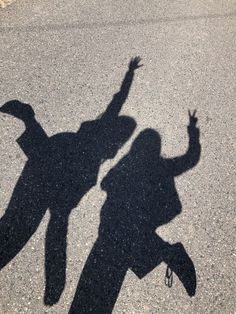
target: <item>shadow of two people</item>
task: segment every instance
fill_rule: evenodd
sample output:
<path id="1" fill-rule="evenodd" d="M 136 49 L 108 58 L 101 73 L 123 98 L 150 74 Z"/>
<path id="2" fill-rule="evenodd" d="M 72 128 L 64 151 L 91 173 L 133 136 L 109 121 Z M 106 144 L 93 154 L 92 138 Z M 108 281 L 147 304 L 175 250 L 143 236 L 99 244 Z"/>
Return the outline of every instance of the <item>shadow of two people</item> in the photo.
<path id="1" fill-rule="evenodd" d="M 119 149 L 128 139 L 137 125 L 132 118 L 118 115 L 128 96 L 135 70 L 140 67 L 140 58 L 133 58 L 130 63 L 119 92 L 115 95 L 104 113 L 97 120 L 84 122 L 77 133 L 60 133 L 49 138 L 34 116 L 31 106 L 15 101 L 8 102 L 1 107 L 0 111 L 10 114 L 24 121 L 26 129 L 18 142 L 28 159 L 14 190 L 8 206 L 0 222 L 0 267 L 3 268 L 24 246 L 37 229 L 47 209 L 51 211 L 45 241 L 45 269 L 46 283 L 44 300 L 46 305 L 53 305 L 58 301 L 65 286 L 66 274 L 66 239 L 69 215 L 72 209 L 76 207 L 83 196 L 96 184 L 99 167 L 104 160 L 114 157 Z M 155 233 L 156 228 L 174 218 L 182 209 L 175 187 L 173 177 L 195 166 L 200 156 L 199 131 L 196 127 L 196 117 L 190 115 L 189 136 L 189 149 L 184 156 L 166 160 L 160 158 L 160 137 L 156 131 L 149 129 L 142 132 L 135 141 L 130 152 L 108 175 L 103 181 L 102 188 L 107 191 L 108 197 L 102 209 L 99 235 L 83 270 L 70 312 L 88 313 L 87 312 L 107 313 L 111 312 L 117 297 L 127 269 L 130 268 L 141 278 L 163 260 L 177 274 L 191 296 L 195 293 L 196 281 L 194 265 L 180 243 L 172 246 L 160 239 Z"/>

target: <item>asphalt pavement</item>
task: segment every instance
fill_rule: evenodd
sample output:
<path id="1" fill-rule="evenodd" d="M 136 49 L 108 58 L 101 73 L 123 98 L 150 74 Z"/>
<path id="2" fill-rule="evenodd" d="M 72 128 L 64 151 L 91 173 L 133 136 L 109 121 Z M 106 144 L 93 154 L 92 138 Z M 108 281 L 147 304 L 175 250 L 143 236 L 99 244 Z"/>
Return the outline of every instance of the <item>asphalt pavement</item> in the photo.
<path id="1" fill-rule="evenodd" d="M 45 237 L 50 217 L 49 209 L 45 212 L 36 231 L 20 251 L 0 272 L 0 314 L 68 313 L 85 263 L 98 235 L 100 212 L 108 194 L 101 188 L 102 180 L 130 150 L 132 144 L 142 130 L 150 127 L 161 135 L 161 154 L 165 159 L 183 155 L 188 147 L 188 110 L 196 111 L 200 133 L 201 155 L 196 165 L 174 179 L 183 212 L 168 223 L 157 228 L 156 233 L 163 239 L 172 244 L 181 242 L 196 267 L 197 284 L 195 296 L 190 297 L 174 273 L 172 288 L 165 286 L 166 263 L 161 263 L 140 280 L 129 267 L 113 310 L 113 314 L 200 313 L 235 313 L 235 299 L 236 291 L 235 250 L 236 162 L 235 149 L 236 87 L 235 82 L 236 68 L 236 8 L 234 0 L 146 1 L 139 0 L 115 1 L 102 0 L 98 1 L 18 0 L 0 11 L 0 105 L 15 99 L 31 105 L 35 113 L 35 117 L 49 137 L 59 133 L 77 132 L 84 121 L 92 121 L 102 114 L 120 88 L 131 59 L 140 55 L 142 67 L 136 69 L 128 96 L 121 110 L 121 115 L 129 116 L 136 121 L 136 128 L 114 157 L 107 158 L 101 164 L 96 181 L 70 214 L 67 238 L 67 268 L 65 285 L 59 301 L 52 306 L 44 305 L 45 275 Z M 16 141 L 26 129 L 22 120 L 0 112 L 0 213 L 2 217 L 8 207 L 16 185 L 28 160 L 27 155 Z"/>

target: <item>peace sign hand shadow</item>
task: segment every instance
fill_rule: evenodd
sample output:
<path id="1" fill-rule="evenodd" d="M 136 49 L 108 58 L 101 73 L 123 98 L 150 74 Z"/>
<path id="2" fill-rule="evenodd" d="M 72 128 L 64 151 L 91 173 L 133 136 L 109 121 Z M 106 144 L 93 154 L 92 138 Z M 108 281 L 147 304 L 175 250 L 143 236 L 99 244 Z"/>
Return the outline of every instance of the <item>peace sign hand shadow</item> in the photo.
<path id="1" fill-rule="evenodd" d="M 189 111 L 188 109 L 189 119 L 188 132 L 190 137 L 194 137 L 195 139 L 199 139 L 200 133 L 199 128 L 196 126 L 198 119 L 196 116 L 196 111 L 195 109 L 191 115 L 190 109 Z"/>

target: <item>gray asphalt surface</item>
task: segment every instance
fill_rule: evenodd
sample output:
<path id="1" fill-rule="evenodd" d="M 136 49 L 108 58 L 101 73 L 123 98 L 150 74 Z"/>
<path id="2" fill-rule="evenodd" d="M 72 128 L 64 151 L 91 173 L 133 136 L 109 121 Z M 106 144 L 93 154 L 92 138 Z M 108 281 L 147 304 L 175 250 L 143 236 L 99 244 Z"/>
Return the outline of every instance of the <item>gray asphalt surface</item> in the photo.
<path id="1" fill-rule="evenodd" d="M 19 0 L 0 12 L 0 104 L 15 98 L 31 104 L 38 120 L 49 136 L 60 132 L 76 132 L 83 121 L 92 120 L 105 110 L 114 93 L 118 91 L 131 57 L 140 56 L 144 66 L 136 71 L 134 81 L 128 98 L 121 113 L 133 117 L 138 125 L 131 139 L 124 145 L 115 158 L 104 163 L 100 170 L 97 185 L 87 193 L 70 217 L 68 243 L 67 278 L 65 289 L 59 302 L 52 307 L 46 307 L 43 302 L 44 280 L 44 238 L 49 216 L 47 212 L 37 231 L 23 249 L 0 273 L 0 313 L 6 314 L 21 313 L 68 313 L 84 263 L 97 236 L 100 210 L 107 195 L 100 188 L 100 181 L 129 149 L 132 142 L 142 129 L 150 127 L 160 132 L 162 139 L 162 156 L 171 157 L 183 154 L 188 146 L 187 130 L 188 118 L 188 109 L 196 109 L 201 135 L 202 154 L 198 165 L 175 180 L 183 209 L 182 213 L 170 223 L 156 230 L 160 236 L 171 243 L 182 242 L 194 262 L 197 273 L 197 289 L 195 297 L 189 298 L 176 275 L 172 288 L 165 287 L 164 280 L 166 266 L 162 264 L 141 280 L 128 271 L 113 312 L 117 313 L 235 313 L 235 255 L 235 119 L 236 115 L 235 56 L 236 8 L 234 0 L 222 1 L 181 0 L 177 1 L 78 1 Z M 0 212 L 2 216 L 27 159 L 15 140 L 24 132 L 24 126 L 21 121 L 4 114 L 0 114 Z"/>

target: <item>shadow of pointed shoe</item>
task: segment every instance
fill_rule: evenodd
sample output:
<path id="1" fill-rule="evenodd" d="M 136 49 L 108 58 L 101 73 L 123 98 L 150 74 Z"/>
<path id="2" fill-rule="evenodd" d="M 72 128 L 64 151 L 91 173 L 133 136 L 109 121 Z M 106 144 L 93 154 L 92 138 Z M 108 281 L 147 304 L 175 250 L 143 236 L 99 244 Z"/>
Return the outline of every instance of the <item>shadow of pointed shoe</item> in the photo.
<path id="1" fill-rule="evenodd" d="M 194 265 L 191 259 L 188 255 L 185 249 L 181 243 L 175 243 L 170 249 L 170 251 L 168 255 L 168 263 L 167 261 L 168 266 L 178 277 L 184 286 L 189 296 L 194 296 L 196 291 L 196 273 Z"/>

